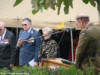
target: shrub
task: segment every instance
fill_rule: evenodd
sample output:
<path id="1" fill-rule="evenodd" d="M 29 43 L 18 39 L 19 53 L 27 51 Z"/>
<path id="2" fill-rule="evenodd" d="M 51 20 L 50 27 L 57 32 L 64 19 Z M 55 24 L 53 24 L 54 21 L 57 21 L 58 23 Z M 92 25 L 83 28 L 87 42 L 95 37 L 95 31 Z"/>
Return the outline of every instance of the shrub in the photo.
<path id="1" fill-rule="evenodd" d="M 89 68 L 87 68 L 85 72 L 82 71 L 76 68 L 75 65 L 73 65 L 68 68 L 64 67 L 60 67 L 55 69 L 51 69 L 46 66 L 42 67 L 33 67 L 25 66 L 21 68 L 15 67 L 11 70 L 13 71 L 10 71 L 6 69 L 0 69 L 0 75 L 84 75 L 84 73 L 87 75 L 94 75 L 94 68 L 93 67 Z"/>

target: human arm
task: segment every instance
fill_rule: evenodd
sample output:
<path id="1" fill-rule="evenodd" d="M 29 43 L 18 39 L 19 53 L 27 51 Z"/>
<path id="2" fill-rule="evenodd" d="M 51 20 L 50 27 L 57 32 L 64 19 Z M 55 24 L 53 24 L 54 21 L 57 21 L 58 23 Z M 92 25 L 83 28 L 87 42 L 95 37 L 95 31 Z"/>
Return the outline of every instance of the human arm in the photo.
<path id="1" fill-rule="evenodd" d="M 35 58 L 34 56 L 35 61 L 34 59 L 35 62 L 39 62 L 39 60 L 38 56 L 39 52 L 41 49 L 41 39 L 39 38 L 35 40 Z M 36 33 L 36 37 L 39 37 L 40 36 L 39 33 Z"/>
<path id="2" fill-rule="evenodd" d="M 9 35 L 8 41 L 9 39 L 10 51 L 11 49 L 10 61 L 10 65 L 8 66 L 13 67 L 15 63 L 15 61 L 16 50 L 15 43 L 15 38 L 13 34 L 11 32 Z"/>
<path id="3" fill-rule="evenodd" d="M 87 49 L 89 42 L 90 37 L 89 37 L 87 32 L 86 31 L 82 31 L 80 34 L 78 45 L 77 49 L 76 50 L 76 54 L 75 63 L 78 68 L 80 68 L 80 66 L 82 62 L 84 59 L 85 55 L 87 51 Z"/>
<path id="4" fill-rule="evenodd" d="M 58 48 L 58 45 L 55 40 L 51 40 L 49 45 L 47 57 L 50 58 L 56 58 L 57 56 L 58 50 L 57 52 Z"/>

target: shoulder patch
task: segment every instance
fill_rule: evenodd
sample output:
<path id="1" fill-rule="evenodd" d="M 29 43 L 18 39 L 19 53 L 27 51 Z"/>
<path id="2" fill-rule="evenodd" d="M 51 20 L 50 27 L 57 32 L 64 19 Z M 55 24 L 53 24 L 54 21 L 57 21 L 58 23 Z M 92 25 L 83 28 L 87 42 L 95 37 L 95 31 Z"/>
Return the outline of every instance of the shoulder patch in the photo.
<path id="1" fill-rule="evenodd" d="M 87 34 L 84 32 L 83 31 L 80 35 L 84 36 L 85 35 Z"/>

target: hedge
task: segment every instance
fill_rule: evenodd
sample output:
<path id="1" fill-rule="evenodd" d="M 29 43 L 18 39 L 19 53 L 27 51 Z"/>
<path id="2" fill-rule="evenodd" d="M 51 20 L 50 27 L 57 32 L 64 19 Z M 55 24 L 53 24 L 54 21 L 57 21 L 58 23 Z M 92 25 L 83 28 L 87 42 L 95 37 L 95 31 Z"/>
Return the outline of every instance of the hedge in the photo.
<path id="1" fill-rule="evenodd" d="M 51 69 L 46 66 L 42 67 L 33 67 L 25 66 L 21 68 L 15 67 L 11 69 L 13 70 L 4 69 L 0 69 L 0 75 L 85 75 L 83 74 L 88 75 L 94 75 L 94 68 L 93 67 L 89 68 L 87 68 L 85 72 L 82 71 L 76 68 L 75 65 L 73 65 L 68 68 L 64 67 L 60 67 L 55 69 Z"/>

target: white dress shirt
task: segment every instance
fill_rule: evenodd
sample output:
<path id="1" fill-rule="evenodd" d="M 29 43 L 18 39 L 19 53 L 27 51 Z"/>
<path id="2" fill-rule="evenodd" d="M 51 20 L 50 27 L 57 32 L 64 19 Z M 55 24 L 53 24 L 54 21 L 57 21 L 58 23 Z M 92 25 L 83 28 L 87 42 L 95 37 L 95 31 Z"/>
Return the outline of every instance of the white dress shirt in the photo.
<path id="1" fill-rule="evenodd" d="M 3 34 L 4 35 L 0 35 L 0 41 L 3 41 L 6 33 L 7 32 L 6 28 Z"/>

